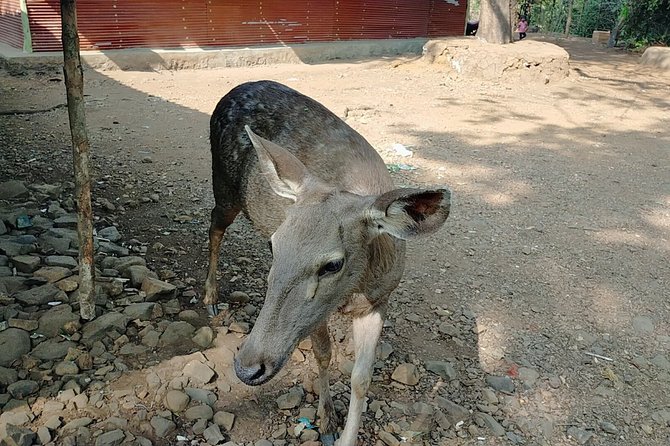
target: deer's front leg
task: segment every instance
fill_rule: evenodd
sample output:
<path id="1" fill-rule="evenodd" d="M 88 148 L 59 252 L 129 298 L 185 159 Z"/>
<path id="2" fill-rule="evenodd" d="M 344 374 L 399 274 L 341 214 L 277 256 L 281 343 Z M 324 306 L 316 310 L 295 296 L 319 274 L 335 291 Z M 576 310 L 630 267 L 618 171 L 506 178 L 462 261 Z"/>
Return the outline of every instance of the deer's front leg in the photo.
<path id="1" fill-rule="evenodd" d="M 336 443 L 337 446 L 356 446 L 358 431 L 365 398 L 371 379 L 377 343 L 382 329 L 384 316 L 382 311 L 374 310 L 363 317 L 353 318 L 353 336 L 355 347 L 355 362 L 351 379 L 351 398 L 345 427 L 340 438 Z"/>
<path id="2" fill-rule="evenodd" d="M 330 391 L 329 380 L 329 367 L 332 353 L 331 344 L 327 322 L 323 322 L 311 335 L 312 347 L 319 369 L 319 375 L 317 383 L 319 394 L 319 401 L 318 414 L 320 421 L 321 440 L 323 444 L 332 446 L 336 436 L 339 420 L 335 411 Z"/>

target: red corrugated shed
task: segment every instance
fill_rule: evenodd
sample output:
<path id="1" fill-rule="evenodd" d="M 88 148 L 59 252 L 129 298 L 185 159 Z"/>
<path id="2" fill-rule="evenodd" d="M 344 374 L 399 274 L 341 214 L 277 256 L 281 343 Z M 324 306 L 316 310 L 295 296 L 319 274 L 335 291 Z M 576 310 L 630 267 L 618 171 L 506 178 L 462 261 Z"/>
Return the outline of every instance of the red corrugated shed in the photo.
<path id="1" fill-rule="evenodd" d="M 23 49 L 23 35 L 21 13 L 20 4 L 20 0 L 0 0 L 0 41 L 16 48 Z"/>
<path id="2" fill-rule="evenodd" d="M 274 0 L 244 1 L 240 0 L 78 0 L 78 25 L 82 49 L 113 49 L 139 47 L 163 48 L 194 47 L 211 47 L 237 45 L 287 44 L 317 41 L 402 38 L 455 35 L 463 35 L 465 23 L 466 0 L 294 0 L 290 1 Z M 34 51 L 52 51 L 60 49 L 60 20 L 58 0 L 26 0 L 27 4 Z"/>

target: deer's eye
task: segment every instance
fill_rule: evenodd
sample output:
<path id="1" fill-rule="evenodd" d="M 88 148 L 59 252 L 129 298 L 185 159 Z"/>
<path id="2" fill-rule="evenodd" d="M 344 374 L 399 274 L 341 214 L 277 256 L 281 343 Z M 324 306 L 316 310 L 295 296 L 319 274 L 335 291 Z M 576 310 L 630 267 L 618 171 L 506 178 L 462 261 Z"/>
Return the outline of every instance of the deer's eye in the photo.
<path id="1" fill-rule="evenodd" d="M 339 272 L 342 268 L 344 263 L 344 259 L 337 259 L 339 260 L 332 261 L 327 263 L 321 267 L 318 273 L 319 277 L 322 277 L 329 274 L 333 274 Z"/>

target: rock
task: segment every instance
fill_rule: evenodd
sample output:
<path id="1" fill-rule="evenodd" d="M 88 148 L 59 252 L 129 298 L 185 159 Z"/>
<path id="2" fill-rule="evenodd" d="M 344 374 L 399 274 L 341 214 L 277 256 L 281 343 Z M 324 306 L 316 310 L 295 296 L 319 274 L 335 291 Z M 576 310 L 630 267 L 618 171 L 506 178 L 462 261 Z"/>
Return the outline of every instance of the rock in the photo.
<path id="1" fill-rule="evenodd" d="M 303 430 L 300 436 L 300 440 L 303 442 L 314 442 L 319 439 L 319 435 L 318 431 L 311 429 L 307 429 Z M 301 443 L 302 446 L 306 443 Z"/>
<path id="2" fill-rule="evenodd" d="M 78 282 L 78 278 L 74 279 L 70 279 L 66 278 L 55 283 L 56 286 L 61 290 L 66 293 L 70 293 L 78 289 L 79 284 Z"/>
<path id="3" fill-rule="evenodd" d="M 664 409 L 656 411 L 652 413 L 651 417 L 654 421 L 662 426 L 670 426 L 670 408 L 666 409 Z"/>
<path id="4" fill-rule="evenodd" d="M 250 298 L 248 294 L 241 291 L 234 291 L 229 295 L 228 300 L 228 302 L 238 304 L 245 304 L 249 302 Z"/>
<path id="5" fill-rule="evenodd" d="M 183 344 L 184 339 L 191 339 L 196 328 L 184 321 L 176 321 L 171 323 L 167 327 L 160 338 L 160 343 L 163 345 Z"/>
<path id="6" fill-rule="evenodd" d="M 504 436 L 506 432 L 505 428 L 493 418 L 490 414 L 486 413 L 477 413 L 474 417 L 476 423 L 481 427 L 486 427 L 494 436 L 499 437 Z"/>
<path id="7" fill-rule="evenodd" d="M 31 347 L 31 343 L 29 333 L 23 330 L 14 328 L 8 328 L 8 329 L 0 332 L 0 366 L 5 367 L 10 367 L 12 363 L 23 355 L 29 352 Z"/>
<path id="8" fill-rule="evenodd" d="M 76 363 L 72 361 L 62 361 L 57 364 L 54 369 L 54 373 L 59 376 L 74 375 L 79 374 L 79 369 Z"/>
<path id="9" fill-rule="evenodd" d="M 600 428 L 605 432 L 609 434 L 615 435 L 618 434 L 619 430 L 618 429 L 613 423 L 605 421 L 601 421 L 599 424 Z"/>
<path id="10" fill-rule="evenodd" d="M 12 257 L 29 254 L 38 250 L 32 245 L 18 243 L 12 240 L 0 239 L 0 252 L 2 252 L 6 255 Z"/>
<path id="11" fill-rule="evenodd" d="M 483 388 L 482 391 L 482 399 L 488 404 L 490 404 L 495 405 L 499 403 L 499 400 L 495 393 L 491 389 L 487 388 Z"/>
<path id="12" fill-rule="evenodd" d="M 74 322 L 79 323 L 80 315 L 73 313 L 71 305 L 63 304 L 50 309 L 41 316 L 38 322 L 38 331 L 48 337 L 54 337 L 61 333 L 67 325 Z"/>
<path id="13" fill-rule="evenodd" d="M 382 341 L 378 345 L 376 349 L 376 354 L 377 358 L 383 361 L 387 360 L 393 352 L 394 350 L 392 346 L 392 345 L 387 342 Z"/>
<path id="14" fill-rule="evenodd" d="M 486 380 L 487 384 L 492 388 L 497 391 L 508 394 L 512 394 L 514 392 L 515 388 L 514 382 L 512 380 L 509 376 L 501 376 L 487 375 Z"/>
<path id="15" fill-rule="evenodd" d="M 656 367 L 662 370 L 666 371 L 670 371 L 670 362 L 665 355 L 659 354 L 650 360 L 650 363 L 654 365 Z"/>
<path id="16" fill-rule="evenodd" d="M 209 347 L 212 343 L 214 338 L 214 333 L 210 326 L 203 326 L 195 332 L 195 334 L 192 339 L 194 343 L 205 349 Z"/>
<path id="17" fill-rule="evenodd" d="M 450 381 L 456 379 L 457 375 L 451 363 L 444 361 L 426 361 L 426 369 L 431 372 L 436 374 L 441 377 L 446 381 Z"/>
<path id="18" fill-rule="evenodd" d="M 143 257 L 137 256 L 127 256 L 122 258 L 108 257 L 103 260 L 102 265 L 103 268 L 113 268 L 119 271 L 124 277 L 129 278 L 131 266 L 146 266 L 146 261 Z"/>
<path id="19" fill-rule="evenodd" d="M 21 199 L 29 197 L 30 192 L 26 187 L 24 181 L 14 180 L 4 182 L 0 183 L 0 200 L 8 200 Z"/>
<path id="20" fill-rule="evenodd" d="M 33 273 L 34 276 L 39 277 L 46 279 L 50 283 L 54 283 L 59 281 L 72 275 L 72 271 L 68 268 L 57 266 L 46 266 L 41 268 Z"/>
<path id="21" fill-rule="evenodd" d="M 129 250 L 127 248 L 123 247 L 111 242 L 99 241 L 99 245 L 98 250 L 101 252 L 120 257 L 126 256 L 129 254 Z"/>
<path id="22" fill-rule="evenodd" d="M 187 321 L 187 322 L 192 321 L 190 322 L 196 321 L 201 318 L 197 311 L 193 310 L 187 310 L 189 309 L 181 311 L 180 312 L 178 316 L 180 320 Z"/>
<path id="23" fill-rule="evenodd" d="M 46 265 L 51 266 L 55 266 L 73 269 L 77 268 L 78 264 L 77 260 L 73 257 L 60 255 L 54 255 L 50 256 L 46 256 L 45 261 Z"/>
<path id="24" fill-rule="evenodd" d="M 32 273 L 38 269 L 41 263 L 41 259 L 37 256 L 25 255 L 20 256 L 12 257 L 12 263 L 17 270 L 18 271 L 24 273 Z"/>
<path id="25" fill-rule="evenodd" d="M 40 426 L 37 431 L 37 435 L 42 445 L 46 445 L 52 441 L 52 437 L 48 427 L 44 426 Z"/>
<path id="26" fill-rule="evenodd" d="M 33 394 L 39 390 L 39 386 L 36 381 L 28 380 L 19 380 L 7 386 L 7 390 L 14 398 L 19 399 L 25 399 L 29 395 Z"/>
<path id="27" fill-rule="evenodd" d="M 131 287 L 140 288 L 144 282 L 145 278 L 152 278 L 158 280 L 156 273 L 152 271 L 144 265 L 133 265 L 128 267 L 126 271 L 122 271 L 122 275 L 130 280 Z"/>
<path id="28" fill-rule="evenodd" d="M 292 409 L 298 407 L 301 403 L 304 396 L 304 392 L 302 388 L 298 387 L 294 387 L 287 393 L 277 398 L 277 402 L 279 409 L 283 410 Z"/>
<path id="29" fill-rule="evenodd" d="M 648 317 L 642 316 L 637 316 L 633 318 L 632 323 L 634 330 L 639 334 L 651 334 L 654 330 L 654 323 L 652 319 Z"/>
<path id="30" fill-rule="evenodd" d="M 184 413 L 184 417 L 189 420 L 192 421 L 200 419 L 211 420 L 213 417 L 213 411 L 211 407 L 207 405 L 197 405 L 199 406 L 194 406 L 190 408 Z"/>
<path id="31" fill-rule="evenodd" d="M 18 379 L 18 374 L 16 370 L 9 368 L 4 367 L 0 367 L 0 386 L 7 386 L 17 381 Z"/>
<path id="32" fill-rule="evenodd" d="M 98 236 L 106 239 L 112 242 L 118 242 L 122 237 L 118 230 L 115 226 L 110 226 L 102 229 L 97 232 Z"/>
<path id="33" fill-rule="evenodd" d="M 163 312 L 168 315 L 173 315 L 178 314 L 181 310 L 181 305 L 179 299 L 175 298 L 170 300 L 166 302 L 161 303 L 162 309 L 163 307 Z"/>
<path id="34" fill-rule="evenodd" d="M 63 188 L 60 184 L 32 184 L 27 186 L 32 190 L 47 196 L 52 199 L 57 199 L 61 192 Z"/>
<path id="35" fill-rule="evenodd" d="M 210 382 L 215 375 L 215 372 L 208 366 L 197 360 L 192 360 L 184 366 L 183 372 L 184 376 L 189 377 L 191 381 L 197 383 L 202 384 L 206 384 Z"/>
<path id="36" fill-rule="evenodd" d="M 221 427 L 226 431 L 231 431 L 233 427 L 235 419 L 235 415 L 232 413 L 223 411 L 219 411 L 214 414 L 213 419 L 214 423 L 215 423 Z"/>
<path id="37" fill-rule="evenodd" d="M 108 331 L 115 329 L 122 332 L 124 331 L 129 320 L 127 316 L 117 312 L 109 312 L 85 324 L 82 330 L 82 340 L 84 343 L 91 344 L 102 339 Z"/>
<path id="38" fill-rule="evenodd" d="M 139 303 L 135 303 L 128 306 L 123 310 L 123 314 L 132 320 L 138 319 L 144 321 L 155 319 L 162 315 L 162 309 L 159 304 L 152 302 L 141 302 Z"/>
<path id="39" fill-rule="evenodd" d="M 209 390 L 192 387 L 186 387 L 184 390 L 193 402 L 198 402 L 212 406 L 216 403 L 217 397 L 215 393 Z"/>
<path id="40" fill-rule="evenodd" d="M 413 386 L 419 383 L 420 378 L 419 373 L 415 365 L 410 363 L 403 363 L 396 367 L 391 377 L 394 380 L 403 384 Z"/>
<path id="41" fill-rule="evenodd" d="M 263 439 L 256 441 L 254 444 L 254 446 L 273 446 L 273 443 L 265 439 Z M 225 444 L 222 446 L 226 446 Z"/>
<path id="42" fill-rule="evenodd" d="M 7 322 L 8 322 L 9 327 L 20 329 L 30 332 L 36 330 L 38 327 L 38 321 L 35 320 L 25 319 L 10 318 Z"/>
<path id="43" fill-rule="evenodd" d="M 440 396 L 436 396 L 435 401 L 439 407 L 443 409 L 446 413 L 445 415 L 451 424 L 454 425 L 462 421 L 466 421 L 470 416 L 469 411 L 465 408 L 445 398 Z"/>
<path id="44" fill-rule="evenodd" d="M 9 446 L 32 446 L 36 435 L 34 432 L 29 429 L 22 427 L 9 424 L 6 427 L 6 436 L 3 440 L 3 445 L 6 444 Z"/>
<path id="45" fill-rule="evenodd" d="M 141 290 L 145 292 L 146 296 L 145 300 L 148 302 L 154 302 L 160 299 L 164 299 L 168 300 L 176 297 L 177 287 L 167 282 L 162 281 L 157 278 L 148 276 L 143 279 L 141 286 Z"/>
<path id="46" fill-rule="evenodd" d="M 190 401 L 190 397 L 185 393 L 181 391 L 177 390 L 170 390 L 167 394 L 165 399 L 166 407 L 174 413 L 178 413 L 183 411 L 187 408 Z"/>
<path id="47" fill-rule="evenodd" d="M 49 283 L 44 285 L 20 292 L 15 295 L 15 299 L 22 304 L 29 306 L 35 306 L 47 304 L 48 302 L 59 301 L 61 302 L 69 300 L 66 294 L 53 284 Z"/>
<path id="48" fill-rule="evenodd" d="M 164 438 L 170 433 L 176 429 L 176 424 L 170 420 L 164 418 L 159 416 L 155 416 L 151 418 L 150 423 L 154 430 L 155 435 L 159 438 Z"/>
<path id="49" fill-rule="evenodd" d="M 232 332 L 244 334 L 248 334 L 250 330 L 250 327 L 248 323 L 244 322 L 233 321 L 229 326 L 228 329 Z"/>
<path id="50" fill-rule="evenodd" d="M 146 354 L 149 350 L 148 346 L 133 344 L 132 342 L 127 344 L 123 345 L 119 351 L 119 355 L 128 356 L 138 356 Z"/>
<path id="51" fill-rule="evenodd" d="M 573 426 L 567 429 L 568 435 L 574 439 L 581 445 L 587 444 L 594 436 L 592 432 Z"/>
<path id="52" fill-rule="evenodd" d="M 380 430 L 378 436 L 379 438 L 385 445 L 390 446 L 399 446 L 400 442 L 393 434 L 383 430 Z"/>
<path id="53" fill-rule="evenodd" d="M 67 228 L 76 229 L 78 223 L 77 219 L 77 215 L 73 214 L 68 214 L 57 217 L 53 222 L 54 227 L 61 228 Z"/>
<path id="54" fill-rule="evenodd" d="M 532 388 L 535 384 L 540 375 L 535 369 L 524 367 L 520 367 L 518 370 L 518 375 L 519 379 L 523 382 L 526 388 L 528 389 Z"/>
<path id="55" fill-rule="evenodd" d="M 218 425 L 216 424 L 211 424 L 203 433 L 205 440 L 211 445 L 216 445 L 226 439 L 222 434 Z"/>
<path id="56" fill-rule="evenodd" d="M 53 339 L 49 339 L 39 344 L 31 351 L 31 355 L 43 361 L 49 361 L 63 358 L 67 355 L 69 348 L 76 348 L 77 345 L 73 342 L 55 338 Z"/>
<path id="57" fill-rule="evenodd" d="M 102 434 L 97 438 L 95 442 L 95 446 L 118 446 L 124 441 L 125 437 L 124 431 L 120 429 L 116 429 Z"/>
<path id="58" fill-rule="evenodd" d="M 438 330 L 439 332 L 447 335 L 452 337 L 456 337 L 460 334 L 460 330 L 456 326 L 451 323 L 447 322 L 444 322 L 439 325 Z"/>
<path id="59" fill-rule="evenodd" d="M 7 233 L 8 231 L 8 230 L 2 218 L 0 218 L 0 235 L 3 235 Z"/>
<path id="60" fill-rule="evenodd" d="M 198 435 L 202 435 L 206 429 L 208 424 L 208 420 L 200 418 L 202 419 L 199 419 L 193 424 L 192 429 L 194 434 Z"/>

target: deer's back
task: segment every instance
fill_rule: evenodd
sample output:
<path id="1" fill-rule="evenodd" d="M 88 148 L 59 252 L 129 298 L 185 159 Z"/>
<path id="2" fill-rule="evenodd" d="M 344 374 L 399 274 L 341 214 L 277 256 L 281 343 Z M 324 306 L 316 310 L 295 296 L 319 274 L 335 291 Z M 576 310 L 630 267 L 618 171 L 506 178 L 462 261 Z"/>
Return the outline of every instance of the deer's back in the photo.
<path id="1" fill-rule="evenodd" d="M 214 192 L 217 203 L 228 202 L 243 209 L 254 225 L 266 235 L 270 235 L 281 222 L 284 216 L 284 210 L 291 202 L 274 194 L 260 174 L 254 149 L 244 129 L 247 124 L 255 133 L 291 151 L 316 176 L 325 182 L 347 191 L 362 195 L 377 195 L 392 189 L 392 182 L 382 159 L 364 138 L 321 104 L 310 98 L 284 85 L 270 81 L 259 81 L 242 84 L 232 90 L 220 100 L 211 118 L 210 127 Z"/>

